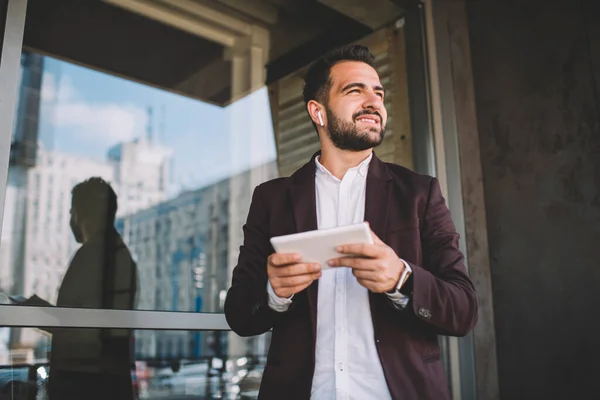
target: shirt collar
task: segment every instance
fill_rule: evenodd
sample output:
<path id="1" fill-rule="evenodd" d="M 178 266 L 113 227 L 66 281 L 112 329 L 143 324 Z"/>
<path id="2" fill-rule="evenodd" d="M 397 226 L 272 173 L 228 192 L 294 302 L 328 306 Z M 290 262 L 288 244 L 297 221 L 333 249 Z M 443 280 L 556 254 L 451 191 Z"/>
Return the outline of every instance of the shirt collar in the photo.
<path id="1" fill-rule="evenodd" d="M 357 171 L 362 176 L 366 176 L 368 171 L 369 165 L 373 157 L 373 152 L 369 156 L 358 165 L 354 167 L 349 169 L 349 171 Z M 332 178 L 338 181 L 340 180 L 335 177 L 319 162 L 320 156 L 319 154 L 316 158 L 315 156 L 316 172 L 318 174 L 323 174 Z"/>

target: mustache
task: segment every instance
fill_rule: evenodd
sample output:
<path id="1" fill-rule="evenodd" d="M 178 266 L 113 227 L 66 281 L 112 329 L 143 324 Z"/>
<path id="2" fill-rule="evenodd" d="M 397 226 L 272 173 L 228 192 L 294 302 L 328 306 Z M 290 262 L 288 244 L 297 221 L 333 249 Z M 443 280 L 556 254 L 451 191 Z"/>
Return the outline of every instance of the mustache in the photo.
<path id="1" fill-rule="evenodd" d="M 353 120 L 357 119 L 359 117 L 366 115 L 375 115 L 379 117 L 381 122 L 383 122 L 383 119 L 380 113 L 376 111 L 363 110 L 358 112 L 353 115 Z"/>

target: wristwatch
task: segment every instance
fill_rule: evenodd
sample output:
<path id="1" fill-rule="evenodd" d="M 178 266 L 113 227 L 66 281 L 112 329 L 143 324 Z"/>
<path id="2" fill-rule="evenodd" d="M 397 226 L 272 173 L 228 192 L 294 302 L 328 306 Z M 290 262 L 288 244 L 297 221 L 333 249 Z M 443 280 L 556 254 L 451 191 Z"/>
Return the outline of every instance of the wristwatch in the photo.
<path id="1" fill-rule="evenodd" d="M 395 288 L 388 292 L 390 294 L 398 292 L 403 286 L 407 281 L 411 275 L 411 271 L 410 269 L 405 267 L 402 274 L 401 275 L 397 285 Z"/>

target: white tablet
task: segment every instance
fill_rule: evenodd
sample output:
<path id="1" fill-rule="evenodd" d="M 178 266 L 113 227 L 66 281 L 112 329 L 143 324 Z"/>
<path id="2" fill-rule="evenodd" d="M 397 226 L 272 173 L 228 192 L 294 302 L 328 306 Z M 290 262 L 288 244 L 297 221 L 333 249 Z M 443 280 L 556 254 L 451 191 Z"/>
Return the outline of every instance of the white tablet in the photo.
<path id="1" fill-rule="evenodd" d="M 320 263 L 323 270 L 329 269 L 328 260 L 342 256 L 334 249 L 341 245 L 365 243 L 373 244 L 373 240 L 370 229 L 368 224 L 363 222 L 358 224 L 350 225 L 328 229 L 317 230 L 275 237 L 270 240 L 273 247 L 277 253 L 299 253 L 302 257 L 302 262 L 316 263 Z"/>

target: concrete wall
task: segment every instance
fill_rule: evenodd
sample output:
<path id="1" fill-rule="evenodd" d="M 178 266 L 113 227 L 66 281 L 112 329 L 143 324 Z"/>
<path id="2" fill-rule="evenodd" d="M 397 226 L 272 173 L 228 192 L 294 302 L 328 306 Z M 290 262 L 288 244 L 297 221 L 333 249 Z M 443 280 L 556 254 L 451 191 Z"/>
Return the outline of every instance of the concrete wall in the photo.
<path id="1" fill-rule="evenodd" d="M 600 52 L 600 3 L 596 0 L 529 0 L 525 1 L 471 0 L 466 3 L 470 40 L 487 218 L 495 319 L 500 395 L 501 399 L 542 398 L 598 398 L 600 394 L 600 281 Z"/>

